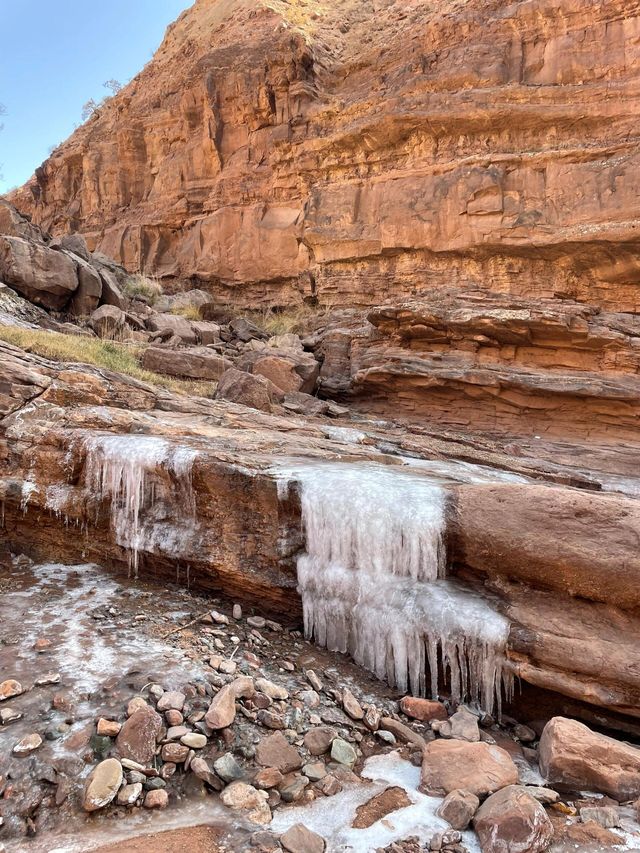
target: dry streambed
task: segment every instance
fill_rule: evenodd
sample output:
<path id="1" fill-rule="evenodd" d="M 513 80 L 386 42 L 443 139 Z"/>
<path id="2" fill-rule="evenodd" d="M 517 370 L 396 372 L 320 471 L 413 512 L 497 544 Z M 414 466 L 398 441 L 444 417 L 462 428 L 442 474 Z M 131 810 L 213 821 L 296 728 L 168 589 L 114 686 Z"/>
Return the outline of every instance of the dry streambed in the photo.
<path id="1" fill-rule="evenodd" d="M 19 557 L 1 579 L 0 714 L 0 837 L 7 850 L 85 851 L 153 832 L 210 824 L 219 850 L 291 850 L 416 851 L 428 849 L 475 853 L 496 850 L 488 836 L 523 833 L 531 849 L 603 849 L 640 844 L 634 801 L 640 792 L 640 761 L 633 766 L 635 747 L 605 742 L 577 723 L 568 732 L 547 727 L 545 772 L 555 780 L 554 791 L 545 786 L 539 771 L 540 731 L 508 719 L 499 725 L 485 715 L 427 700 L 400 698 L 342 657 L 319 650 L 301 637 L 295 626 L 280 625 L 230 602 L 207 599 L 180 589 L 138 582 L 118 583 L 95 566 L 33 565 Z M 566 766 L 576 766 L 566 742 L 583 755 L 582 778 L 566 778 Z M 592 787 L 593 795 L 570 793 Z"/>

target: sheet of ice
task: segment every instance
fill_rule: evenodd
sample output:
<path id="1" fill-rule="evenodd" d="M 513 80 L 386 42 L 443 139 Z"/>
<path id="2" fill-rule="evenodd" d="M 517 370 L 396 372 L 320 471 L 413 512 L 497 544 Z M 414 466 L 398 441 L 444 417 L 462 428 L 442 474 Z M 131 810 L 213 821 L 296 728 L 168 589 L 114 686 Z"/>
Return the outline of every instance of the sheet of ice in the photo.
<path id="1" fill-rule="evenodd" d="M 489 601 L 455 583 L 444 580 L 446 561 L 444 538 L 446 518 L 446 488 L 436 479 L 416 472 L 370 463 L 319 463 L 301 462 L 281 466 L 276 470 L 283 496 L 293 481 L 299 484 L 307 552 L 298 557 L 298 587 L 302 597 L 306 635 L 333 651 L 348 652 L 359 663 L 404 691 L 437 697 L 440 674 L 448 676 L 453 699 L 479 701 L 488 712 L 501 703 L 502 685 L 510 691 L 512 678 L 505 665 L 504 650 L 509 628 L 508 620 L 495 611 Z M 427 684 L 427 663 L 431 676 Z"/>
<path id="2" fill-rule="evenodd" d="M 88 435 L 83 442 L 86 456 L 84 485 L 89 495 L 111 500 L 111 524 L 118 544 L 130 551 L 132 568 L 137 577 L 140 551 L 153 551 L 176 557 L 194 549 L 196 544 L 195 498 L 191 481 L 191 469 L 198 452 L 189 447 L 173 445 L 167 440 L 153 436 L 127 435 Z"/>
<path id="3" fill-rule="evenodd" d="M 428 843 L 435 834 L 451 827 L 435 813 L 443 799 L 421 794 L 417 789 L 421 770 L 402 758 L 397 751 L 372 757 L 366 761 L 362 774 L 372 784 L 351 786 L 333 797 L 320 799 L 302 807 L 282 808 L 276 811 L 270 830 L 281 834 L 298 821 L 326 839 L 328 853 L 367 853 L 410 836 L 417 836 L 423 844 Z M 352 825 L 358 807 L 390 786 L 400 786 L 406 791 L 412 805 L 396 811 L 377 821 L 369 829 L 354 829 Z M 468 830 L 463 835 L 463 841 L 470 853 L 481 853 L 476 834 Z"/>

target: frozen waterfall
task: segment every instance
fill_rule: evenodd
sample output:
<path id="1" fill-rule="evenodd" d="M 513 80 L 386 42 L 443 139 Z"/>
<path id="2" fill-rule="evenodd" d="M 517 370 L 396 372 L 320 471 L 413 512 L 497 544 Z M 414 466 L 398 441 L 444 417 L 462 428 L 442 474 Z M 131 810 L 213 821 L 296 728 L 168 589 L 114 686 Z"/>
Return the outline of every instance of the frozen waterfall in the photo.
<path id="1" fill-rule="evenodd" d="M 153 436 L 131 435 L 88 435 L 83 442 L 86 454 L 85 473 L 85 487 L 89 494 L 111 502 L 111 524 L 118 544 L 129 550 L 131 567 L 137 577 L 140 550 L 153 550 L 172 556 L 179 556 L 192 541 L 195 533 L 195 502 L 191 481 L 191 470 L 197 452 L 190 448 L 172 445 L 168 440 Z"/>
<path id="2" fill-rule="evenodd" d="M 372 463 L 302 463 L 281 467 L 277 472 L 283 492 L 294 482 L 299 483 L 307 552 L 298 557 L 298 582 L 303 604 L 306 635 L 332 650 L 350 653 L 356 661 L 404 691 L 437 697 L 440 676 L 449 678 L 453 701 L 476 700 L 488 711 L 500 706 L 503 686 L 509 691 L 511 678 L 503 663 L 509 624 L 484 598 L 452 580 L 445 579 L 446 559 L 444 538 L 446 517 L 446 490 L 440 479 Z"/>

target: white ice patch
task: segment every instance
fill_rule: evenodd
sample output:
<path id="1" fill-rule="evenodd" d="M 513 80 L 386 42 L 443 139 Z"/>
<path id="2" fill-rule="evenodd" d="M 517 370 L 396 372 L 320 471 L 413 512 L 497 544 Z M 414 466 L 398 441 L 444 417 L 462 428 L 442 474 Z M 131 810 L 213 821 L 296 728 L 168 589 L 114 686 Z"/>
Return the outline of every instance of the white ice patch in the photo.
<path id="1" fill-rule="evenodd" d="M 140 551 L 152 551 L 175 557 L 194 549 L 196 543 L 195 498 L 191 481 L 192 465 L 198 453 L 192 448 L 174 445 L 164 439 L 153 436 L 121 435 L 88 435 L 84 441 L 86 456 L 84 485 L 90 496 L 111 500 L 111 525 L 119 545 L 129 550 L 133 569 L 137 577 Z"/>
<path id="2" fill-rule="evenodd" d="M 446 519 L 446 490 L 439 480 L 373 463 L 319 463 L 299 462 L 277 469 L 280 495 L 285 495 L 291 482 L 299 483 L 307 552 L 298 557 L 298 583 L 303 602 L 306 635 L 332 650 L 351 654 L 356 661 L 405 692 L 409 689 L 415 694 L 437 697 L 439 676 L 447 676 L 454 701 L 478 700 L 488 712 L 501 703 L 502 685 L 510 692 L 512 678 L 505 666 L 504 652 L 510 623 L 493 608 L 488 600 L 452 581 L 444 580 L 446 561 L 444 538 Z M 427 664 L 431 675 L 427 684 Z"/>
<path id="3" fill-rule="evenodd" d="M 428 843 L 434 835 L 451 827 L 435 814 L 443 799 L 427 796 L 417 790 L 421 770 L 401 758 L 396 751 L 388 754 L 375 756 L 368 759 L 362 772 L 363 778 L 371 780 L 370 785 L 355 785 L 330 798 L 322 798 L 302 807 L 282 808 L 275 812 L 273 821 L 268 828 L 279 835 L 296 823 L 301 823 L 325 838 L 328 853 L 366 853 L 411 836 L 417 836 L 422 844 Z M 402 787 L 413 804 L 389 814 L 366 829 L 354 829 L 352 825 L 358 807 L 390 786 Z M 471 853 L 481 853 L 477 838 L 473 832 L 463 832 L 463 842 Z"/>

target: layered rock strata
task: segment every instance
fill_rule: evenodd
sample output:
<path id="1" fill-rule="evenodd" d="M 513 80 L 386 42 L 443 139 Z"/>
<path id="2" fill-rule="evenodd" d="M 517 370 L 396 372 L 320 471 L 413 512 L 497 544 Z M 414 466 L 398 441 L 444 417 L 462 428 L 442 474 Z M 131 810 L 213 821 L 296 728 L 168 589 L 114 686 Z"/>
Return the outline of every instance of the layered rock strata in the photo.
<path id="1" fill-rule="evenodd" d="M 298 489 L 279 489 L 274 464 L 281 471 L 283 458 L 385 465 L 440 478 L 451 500 L 445 536 L 455 581 L 509 620 L 506 654 L 509 668 L 525 681 L 601 708 L 613 721 L 638 715 L 640 684 L 633 662 L 640 635 L 633 581 L 637 560 L 634 538 L 623 533 L 634 528 L 638 504 L 634 498 L 548 484 L 495 482 L 515 475 L 444 461 L 445 441 L 405 432 L 396 434 L 362 423 L 339 429 L 321 419 L 288 419 L 220 401 L 181 397 L 101 369 L 51 362 L 2 344 L 4 418 L 1 425 L 2 493 L 6 547 L 72 563 L 92 560 L 125 571 L 151 572 L 174 580 L 260 602 L 263 608 L 290 616 L 299 609 L 295 561 L 304 544 Z M 568 506 L 572 515 L 563 528 L 563 549 L 549 518 L 565 519 Z M 130 503 L 140 481 L 153 499 Z M 138 527 L 122 529 L 122 521 L 132 521 L 137 510 Z M 498 519 L 477 509 L 494 505 Z M 405 457 L 409 447 L 415 458 L 419 446 L 422 461 Z M 511 512 L 515 524 L 505 528 L 504 519 Z M 478 460 L 488 461 L 487 451 L 479 448 Z M 110 456 L 108 447 L 115 441 L 118 452 Z M 608 519 L 600 528 L 589 520 Z M 616 549 L 609 560 L 607 541 Z M 476 452 L 469 442 L 467 459 Z M 494 452 L 493 461 L 506 460 Z"/>
<path id="2" fill-rule="evenodd" d="M 296 303 L 309 296 L 326 303 L 372 305 L 383 299 L 446 287 L 467 288 L 477 282 L 499 292 L 543 298 L 575 299 L 613 311 L 637 311 L 640 306 L 638 247 L 638 74 L 640 67 L 640 8 L 636 2 L 520 0 L 510 5 L 482 0 L 429 4 L 339 0 L 333 3 L 253 0 L 199 0 L 172 25 L 154 59 L 115 97 L 106 102 L 37 171 L 31 182 L 12 196 L 20 208 L 57 235 L 80 230 L 91 244 L 133 270 L 202 282 L 218 299 L 239 305 Z"/>

